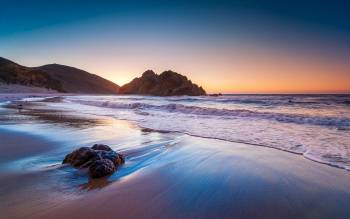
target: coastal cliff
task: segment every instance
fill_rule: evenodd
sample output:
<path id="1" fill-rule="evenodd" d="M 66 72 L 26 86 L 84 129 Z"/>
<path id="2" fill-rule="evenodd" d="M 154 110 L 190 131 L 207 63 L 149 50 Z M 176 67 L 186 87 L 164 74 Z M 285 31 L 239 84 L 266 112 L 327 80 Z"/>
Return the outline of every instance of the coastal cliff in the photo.
<path id="1" fill-rule="evenodd" d="M 57 64 L 50 64 L 37 67 L 29 67 L 23 66 L 4 58 L 0 58 L 0 86 L 24 86 L 30 88 L 42 88 L 54 91 L 70 93 L 93 94 L 128 94 L 143 95 L 166 96 L 178 96 L 183 95 L 194 96 L 207 95 L 204 89 L 191 81 L 187 77 L 172 71 L 165 71 L 159 75 L 151 70 L 144 72 L 141 77 L 136 78 L 121 87 L 114 83 L 99 76 L 74 67 Z"/>
<path id="2" fill-rule="evenodd" d="M 187 77 L 172 71 L 165 71 L 159 75 L 151 70 L 148 70 L 142 74 L 142 76 L 134 79 L 129 83 L 121 87 L 119 91 L 120 94 L 135 94 L 144 95 L 167 96 L 172 96 L 185 95 L 194 96 L 207 95 L 204 89 L 193 83 Z"/>

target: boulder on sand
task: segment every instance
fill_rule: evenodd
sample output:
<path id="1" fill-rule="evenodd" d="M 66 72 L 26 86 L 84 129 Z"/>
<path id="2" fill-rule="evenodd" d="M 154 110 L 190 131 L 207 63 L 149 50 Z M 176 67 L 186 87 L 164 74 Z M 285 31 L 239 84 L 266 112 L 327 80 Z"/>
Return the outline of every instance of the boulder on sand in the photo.
<path id="1" fill-rule="evenodd" d="M 117 168 L 125 162 L 124 156 L 114 151 L 107 145 L 99 144 L 94 144 L 91 148 L 87 147 L 82 147 L 68 154 L 63 160 L 63 164 L 68 163 L 74 167 L 81 168 L 89 168 L 89 173 L 92 178 L 96 178 L 106 176 L 111 174 L 116 171 Z"/>
<path id="2" fill-rule="evenodd" d="M 89 168 L 89 172 L 91 177 L 94 178 L 98 178 L 109 175 L 116 171 L 116 167 L 114 163 L 108 159 L 103 159 L 101 160 L 97 160 L 92 163 Z"/>

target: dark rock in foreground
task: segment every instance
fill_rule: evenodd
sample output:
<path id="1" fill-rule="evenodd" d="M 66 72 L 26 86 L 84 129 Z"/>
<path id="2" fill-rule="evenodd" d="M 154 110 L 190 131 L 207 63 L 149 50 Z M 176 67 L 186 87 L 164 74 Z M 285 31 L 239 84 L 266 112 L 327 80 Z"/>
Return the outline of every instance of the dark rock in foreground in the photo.
<path id="1" fill-rule="evenodd" d="M 62 164 L 68 163 L 74 167 L 81 168 L 89 168 L 89 173 L 92 178 L 97 178 L 109 175 L 116 171 L 117 168 L 125 162 L 123 155 L 120 154 L 112 150 L 109 146 L 101 144 L 94 144 L 91 148 L 87 147 L 82 147 L 72 152 L 65 157 Z"/>
<path id="2" fill-rule="evenodd" d="M 172 96 L 185 95 L 194 96 L 207 95 L 204 89 L 193 83 L 184 76 L 175 72 L 171 71 L 166 71 L 158 75 L 151 70 L 147 70 L 149 71 L 144 72 L 142 76 L 138 78 L 133 79 L 130 83 L 126 84 L 119 89 L 119 94 L 135 94 L 144 95 L 167 96 Z"/>
<path id="3" fill-rule="evenodd" d="M 89 172 L 91 177 L 94 178 L 98 178 L 109 175 L 116 171 L 116 167 L 114 163 L 111 160 L 107 159 L 103 159 L 101 160 L 97 160 L 92 163 L 89 168 Z"/>

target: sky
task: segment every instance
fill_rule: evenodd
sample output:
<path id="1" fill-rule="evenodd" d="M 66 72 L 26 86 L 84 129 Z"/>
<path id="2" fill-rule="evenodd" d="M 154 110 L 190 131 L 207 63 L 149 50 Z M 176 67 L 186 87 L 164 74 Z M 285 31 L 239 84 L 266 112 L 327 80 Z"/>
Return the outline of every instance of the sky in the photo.
<path id="1" fill-rule="evenodd" d="M 202 86 L 210 93 L 220 92 L 225 93 L 350 93 L 350 2 L 337 0 L 333 1 L 267 1 L 257 0 L 225 1 L 221 0 L 213 1 L 175 1 L 128 1 L 50 0 L 0 0 L 0 56 L 27 66 L 37 66 L 53 63 L 57 63 L 76 67 L 102 76 L 122 86 L 148 69 L 160 73 L 166 70 L 172 70 L 185 75 L 194 82 Z"/>

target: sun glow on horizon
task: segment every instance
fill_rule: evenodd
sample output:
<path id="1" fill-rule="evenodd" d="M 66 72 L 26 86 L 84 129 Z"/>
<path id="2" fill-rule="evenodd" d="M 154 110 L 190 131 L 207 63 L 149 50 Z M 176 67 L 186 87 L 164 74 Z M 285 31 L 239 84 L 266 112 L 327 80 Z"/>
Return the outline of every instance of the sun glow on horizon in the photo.
<path id="1" fill-rule="evenodd" d="M 153 70 L 159 74 L 166 70 L 173 70 L 186 76 L 195 83 L 202 87 L 209 93 L 304 93 L 350 93 L 350 64 L 339 60 L 335 60 L 331 57 L 316 55 L 311 56 L 303 55 L 297 55 L 269 49 L 254 49 L 240 48 L 233 51 L 224 51 L 219 55 L 211 55 L 193 54 L 190 59 L 185 60 L 174 56 L 170 57 L 162 63 L 153 64 L 153 68 L 142 63 L 155 63 L 159 57 L 147 58 L 135 56 L 138 64 L 133 65 L 132 60 L 125 60 L 114 65 L 106 62 L 98 65 L 99 67 L 95 69 L 91 66 L 84 66 L 92 72 L 99 72 L 101 76 L 105 77 L 121 86 L 129 82 L 136 77 L 140 77 L 143 72 L 149 69 Z M 218 54 L 217 51 L 209 51 L 205 54 Z M 207 65 L 203 65 L 203 60 L 206 60 Z M 105 69 L 101 68 L 105 65 Z"/>
<path id="2" fill-rule="evenodd" d="M 350 93 L 350 47 L 349 38 L 342 28 L 345 24 L 343 17 L 339 21 L 339 30 L 330 29 L 326 26 L 321 28 L 306 22 L 299 23 L 300 19 L 292 20 L 277 16 L 269 11 L 257 11 L 245 10 L 234 5 L 214 5 L 219 10 L 212 10 L 213 5 L 202 1 L 201 6 L 196 4 L 164 6 L 144 9 L 133 10 L 135 5 L 126 3 L 125 5 L 111 4 L 106 9 L 106 5 L 96 4 L 101 9 L 95 13 L 95 7 L 88 8 L 92 11 L 77 10 L 82 14 L 72 13 L 60 23 L 56 23 L 57 15 L 43 21 L 39 13 L 33 13 L 40 9 L 33 6 L 33 11 L 26 10 L 22 13 L 30 13 L 26 22 L 19 22 L 24 26 L 19 26 L 11 10 L 3 12 L 0 16 L 13 18 L 0 31 L 0 55 L 27 66 L 38 66 L 53 63 L 57 63 L 77 67 L 110 80 L 121 86 L 142 74 L 146 70 L 153 69 L 157 74 L 169 69 L 186 76 L 195 83 L 203 87 L 209 93 Z M 19 8 L 14 4 L 12 10 L 15 11 Z M 67 7 L 82 7 L 78 4 Z M 52 8 L 51 4 L 41 6 Z M 339 14 L 338 10 L 334 16 Z"/>

